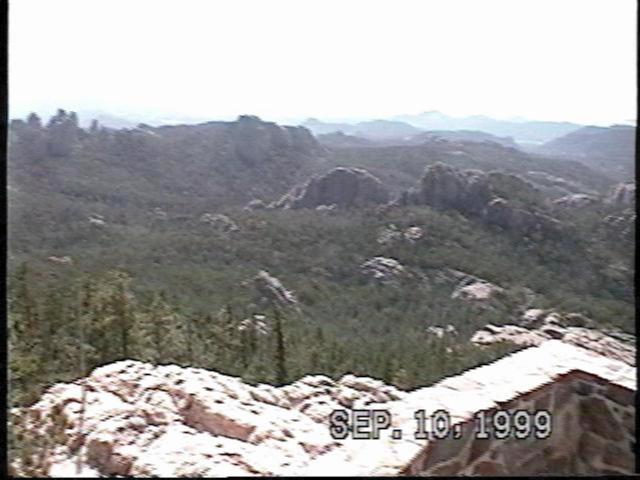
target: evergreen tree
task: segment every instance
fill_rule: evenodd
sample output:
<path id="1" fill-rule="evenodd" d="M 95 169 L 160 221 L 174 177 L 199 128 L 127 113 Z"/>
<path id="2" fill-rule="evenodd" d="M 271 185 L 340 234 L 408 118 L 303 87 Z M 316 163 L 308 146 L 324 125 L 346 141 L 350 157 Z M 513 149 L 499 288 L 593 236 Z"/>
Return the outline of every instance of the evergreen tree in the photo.
<path id="1" fill-rule="evenodd" d="M 286 384 L 288 379 L 288 376 L 286 364 L 286 356 L 283 326 L 283 320 L 281 316 L 280 309 L 275 305 L 273 309 L 275 322 L 274 330 L 276 346 L 275 353 L 275 385 L 280 386 Z"/>

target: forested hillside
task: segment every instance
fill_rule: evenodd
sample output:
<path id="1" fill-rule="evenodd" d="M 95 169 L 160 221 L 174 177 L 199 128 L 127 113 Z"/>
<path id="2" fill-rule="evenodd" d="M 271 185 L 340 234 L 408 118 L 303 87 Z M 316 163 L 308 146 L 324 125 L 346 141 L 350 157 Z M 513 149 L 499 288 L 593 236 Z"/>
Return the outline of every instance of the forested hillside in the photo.
<path id="1" fill-rule="evenodd" d="M 633 229 L 636 222 L 629 203 L 605 203 L 605 195 L 613 185 L 609 179 L 577 163 L 536 157 L 496 144 L 435 141 L 416 146 L 328 148 L 320 145 L 305 128 L 283 127 L 248 116 L 232 122 L 124 130 L 108 130 L 94 123 L 89 129 L 80 129 L 75 114 L 61 111 L 45 125 L 35 116 L 11 123 L 9 151 L 9 304 L 12 403 L 30 403 L 51 382 L 79 377 L 92 367 L 124 358 L 197 366 L 241 376 L 251 382 L 285 383 L 312 372 L 336 377 L 348 372 L 380 378 L 404 388 L 417 387 L 498 357 L 515 346 L 479 347 L 468 342 L 472 333 L 487 323 L 510 323 L 528 307 L 581 313 L 602 326 L 634 332 Z M 338 166 L 363 168 L 378 178 L 394 198 L 419 184 L 426 168 L 442 161 L 454 169 L 472 169 L 489 172 L 487 188 L 518 212 L 529 211 L 553 220 L 557 234 L 519 233 L 506 223 L 488 222 L 451 202 L 377 205 L 358 208 L 265 208 L 296 185 Z M 468 298 L 461 294 L 462 280 L 493 285 L 497 293 L 489 298 Z M 594 196 L 593 204 L 570 209 L 552 201 L 573 190 Z M 568 187 L 543 188 L 541 178 L 563 180 Z M 273 289 L 290 293 L 285 302 L 268 299 Z M 261 207 L 244 207 L 252 199 L 262 199 Z M 446 184 L 440 195 L 458 195 Z"/>

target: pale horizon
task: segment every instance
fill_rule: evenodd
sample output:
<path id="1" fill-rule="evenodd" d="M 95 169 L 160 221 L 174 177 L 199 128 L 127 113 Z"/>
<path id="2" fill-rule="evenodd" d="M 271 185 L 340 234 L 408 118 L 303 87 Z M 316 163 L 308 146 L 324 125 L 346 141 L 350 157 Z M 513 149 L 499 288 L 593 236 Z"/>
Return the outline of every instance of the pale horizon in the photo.
<path id="1" fill-rule="evenodd" d="M 84 0 L 13 0 L 9 7 L 9 115 L 20 118 L 33 110 L 46 117 L 59 108 L 78 111 L 98 111 L 127 118 L 165 117 L 169 119 L 229 120 L 246 113 L 273 121 L 301 120 L 311 117 L 326 121 L 358 121 L 437 111 L 453 117 L 481 115 L 493 118 L 562 121 L 588 125 L 636 124 L 636 4 L 630 0 L 509 1 L 505 0 L 394 1 L 304 2 L 287 0 L 222 2 L 141 0 L 135 2 Z"/>

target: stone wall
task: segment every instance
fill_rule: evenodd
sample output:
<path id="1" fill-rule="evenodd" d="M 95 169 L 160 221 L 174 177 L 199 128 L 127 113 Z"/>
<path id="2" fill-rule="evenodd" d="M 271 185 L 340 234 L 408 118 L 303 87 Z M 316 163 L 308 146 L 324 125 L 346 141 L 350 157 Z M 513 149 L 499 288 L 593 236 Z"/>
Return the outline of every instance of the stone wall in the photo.
<path id="1" fill-rule="evenodd" d="M 532 413 L 542 409 L 550 412 L 552 420 L 552 433 L 547 439 L 538 439 L 531 435 L 525 439 L 517 439 L 512 436 L 504 440 L 476 438 L 478 427 L 474 420 L 462 422 L 462 438 L 455 439 L 436 440 L 418 455 L 402 473 L 413 475 L 518 475 L 567 474 L 628 474 L 634 472 L 635 415 L 634 392 L 627 388 L 610 383 L 594 375 L 579 371 L 572 371 L 550 383 L 510 401 L 501 404 L 498 408 L 513 414 L 517 410 L 525 410 Z M 490 417 L 498 409 L 494 408 L 486 411 L 486 416 Z"/>

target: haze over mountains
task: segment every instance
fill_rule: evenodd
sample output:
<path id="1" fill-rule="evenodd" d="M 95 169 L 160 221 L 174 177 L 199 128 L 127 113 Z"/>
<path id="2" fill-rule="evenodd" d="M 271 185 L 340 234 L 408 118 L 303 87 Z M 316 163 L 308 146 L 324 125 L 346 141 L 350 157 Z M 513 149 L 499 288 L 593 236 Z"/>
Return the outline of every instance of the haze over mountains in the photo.
<path id="1" fill-rule="evenodd" d="M 356 121 L 324 121 L 316 118 L 298 119 L 274 119 L 277 123 L 305 126 L 316 136 L 339 133 L 358 138 L 355 142 L 361 145 L 367 144 L 362 139 L 376 143 L 419 143 L 430 137 L 476 141 L 493 141 L 504 145 L 547 154 L 557 154 L 567 157 L 585 157 L 585 152 L 578 151 L 581 147 L 565 149 L 563 141 L 553 143 L 548 146 L 544 144 L 586 127 L 592 130 L 586 130 L 577 137 L 569 137 L 569 143 L 589 132 L 589 139 L 583 150 L 594 141 L 612 145 L 619 139 L 622 143 L 615 148 L 620 150 L 619 155 L 629 157 L 629 150 L 635 148 L 630 139 L 635 131 L 634 125 L 619 125 L 609 140 L 605 140 L 607 127 L 582 125 L 570 122 L 534 121 L 519 117 L 507 120 L 497 119 L 482 115 L 455 117 L 435 111 L 427 111 L 420 114 Z M 175 114 L 116 114 L 95 110 L 78 111 L 81 127 L 88 128 L 92 119 L 98 120 L 102 126 L 113 128 L 132 128 L 141 123 L 152 126 L 205 123 L 213 119 L 203 117 Z M 595 146 L 598 156 L 608 155 L 607 146 Z M 340 138 L 333 139 L 342 144 L 350 139 Z M 215 120 L 231 121 L 232 117 Z M 333 141 L 330 136 L 326 141 Z"/>

